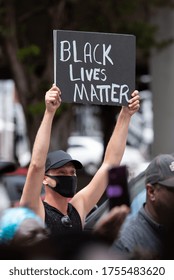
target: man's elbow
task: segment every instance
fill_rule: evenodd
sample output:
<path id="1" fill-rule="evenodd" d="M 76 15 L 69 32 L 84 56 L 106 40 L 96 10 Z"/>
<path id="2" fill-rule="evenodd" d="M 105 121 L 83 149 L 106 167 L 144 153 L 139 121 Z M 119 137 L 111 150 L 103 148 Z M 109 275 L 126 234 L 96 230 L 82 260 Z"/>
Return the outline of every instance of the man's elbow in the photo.
<path id="1" fill-rule="evenodd" d="M 30 172 L 37 173 L 41 171 L 43 172 L 45 169 L 45 165 L 38 163 L 40 162 L 35 161 L 31 161 L 31 164 L 30 162 L 29 168 Z"/>

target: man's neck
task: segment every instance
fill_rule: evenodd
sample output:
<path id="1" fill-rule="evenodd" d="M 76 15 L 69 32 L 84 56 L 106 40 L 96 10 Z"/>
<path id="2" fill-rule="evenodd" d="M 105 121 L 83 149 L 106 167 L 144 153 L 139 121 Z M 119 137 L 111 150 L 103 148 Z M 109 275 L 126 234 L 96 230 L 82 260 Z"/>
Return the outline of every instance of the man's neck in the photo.
<path id="1" fill-rule="evenodd" d="M 60 211 L 63 215 L 67 215 L 68 207 L 68 203 L 69 199 L 60 195 L 57 193 L 53 191 L 54 192 L 53 194 L 47 193 L 46 193 L 44 201 L 48 203 L 50 205 L 54 207 Z"/>
<path id="2" fill-rule="evenodd" d="M 144 207 L 145 211 L 150 217 L 151 219 L 155 221 L 155 222 L 160 224 L 160 220 L 159 220 L 157 215 L 156 214 L 156 213 L 150 205 L 149 206 L 147 202 Z"/>

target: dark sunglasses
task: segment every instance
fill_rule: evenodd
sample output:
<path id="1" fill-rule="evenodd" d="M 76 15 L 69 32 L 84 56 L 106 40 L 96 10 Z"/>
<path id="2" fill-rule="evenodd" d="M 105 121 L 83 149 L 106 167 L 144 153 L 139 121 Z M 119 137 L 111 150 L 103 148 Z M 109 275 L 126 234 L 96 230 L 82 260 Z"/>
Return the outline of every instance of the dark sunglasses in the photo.
<path id="1" fill-rule="evenodd" d="M 63 216 L 61 219 L 61 223 L 64 225 L 62 226 L 68 227 L 72 227 L 72 222 L 68 215 Z"/>

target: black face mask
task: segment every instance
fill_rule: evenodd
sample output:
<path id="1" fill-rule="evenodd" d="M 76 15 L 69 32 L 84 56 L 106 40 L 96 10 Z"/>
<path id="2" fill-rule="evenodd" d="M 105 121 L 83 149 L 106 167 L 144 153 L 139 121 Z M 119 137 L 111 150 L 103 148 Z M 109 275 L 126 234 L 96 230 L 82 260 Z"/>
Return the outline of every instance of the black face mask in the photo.
<path id="1" fill-rule="evenodd" d="M 56 182 L 56 186 L 54 187 L 50 187 L 52 186 L 48 185 L 51 189 L 63 196 L 66 197 L 70 197 L 70 198 L 74 196 L 76 192 L 77 186 L 77 177 L 75 176 L 54 176 L 46 174 L 46 176 L 47 176 L 55 180 Z"/>

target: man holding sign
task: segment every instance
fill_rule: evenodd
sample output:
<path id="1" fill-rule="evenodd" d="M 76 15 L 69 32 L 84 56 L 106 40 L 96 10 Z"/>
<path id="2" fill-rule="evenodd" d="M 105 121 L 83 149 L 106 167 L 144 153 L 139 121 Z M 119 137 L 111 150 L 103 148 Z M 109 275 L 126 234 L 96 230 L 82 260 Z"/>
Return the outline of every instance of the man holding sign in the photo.
<path id="1" fill-rule="evenodd" d="M 125 149 L 129 123 L 131 116 L 140 108 L 139 99 L 139 94 L 136 90 L 132 93 L 132 97 L 128 102 L 128 106 L 123 106 L 118 117 L 113 133 L 107 146 L 103 162 L 101 166 L 87 186 L 76 193 L 76 169 L 83 167 L 80 162 L 71 158 L 68 154 L 63 151 L 57 151 L 48 153 L 51 134 L 51 129 L 55 113 L 61 104 L 61 91 L 55 84 L 47 92 L 45 96 L 45 101 L 46 107 L 42 122 L 37 133 L 33 149 L 31 161 L 29 168 L 20 203 L 22 205 L 26 205 L 32 209 L 43 219 L 50 229 L 52 234 L 56 236 L 57 234 L 62 233 L 82 231 L 84 226 L 86 216 L 97 203 L 106 189 L 107 185 L 108 170 L 113 166 L 120 164 Z M 43 183 L 45 187 L 45 198 L 43 203 L 40 196 Z"/>

